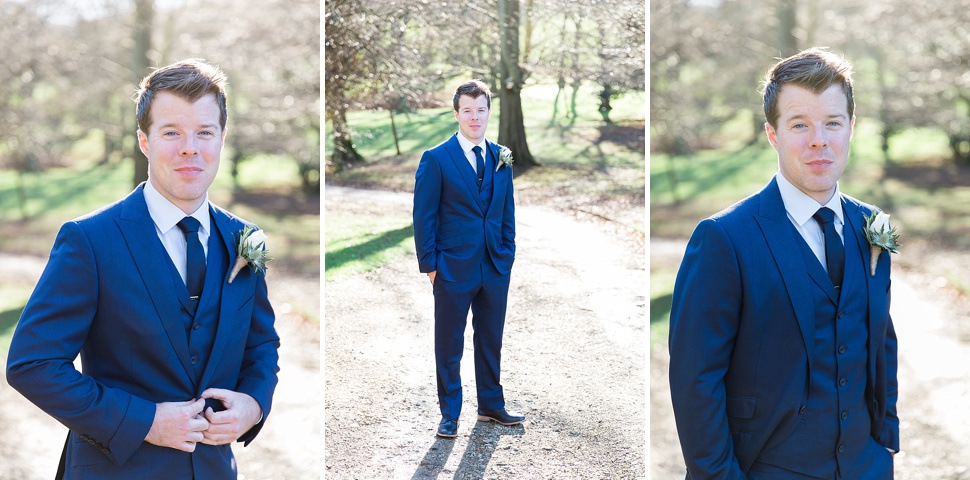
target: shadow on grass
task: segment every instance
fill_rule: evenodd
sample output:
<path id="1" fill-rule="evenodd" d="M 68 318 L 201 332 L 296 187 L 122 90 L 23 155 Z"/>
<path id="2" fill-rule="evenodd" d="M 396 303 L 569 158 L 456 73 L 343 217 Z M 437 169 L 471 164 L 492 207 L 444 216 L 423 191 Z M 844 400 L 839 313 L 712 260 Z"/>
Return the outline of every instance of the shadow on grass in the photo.
<path id="1" fill-rule="evenodd" d="M 660 322 L 665 322 L 669 317 L 672 304 L 672 293 L 655 297 L 650 299 L 650 323 L 652 324 Z"/>
<path id="2" fill-rule="evenodd" d="M 694 156 L 677 156 L 664 160 L 665 169 L 652 171 L 650 175 L 651 194 L 657 201 L 662 194 L 670 194 L 674 190 L 674 204 L 703 197 L 724 183 L 726 179 L 738 178 L 739 172 L 751 165 L 754 161 L 765 155 L 763 147 L 757 145 L 750 147 L 746 147 L 715 157 L 702 160 L 703 168 L 698 168 L 698 159 Z M 671 178 L 675 178 L 676 186 L 672 188 L 671 184 Z M 771 177 L 764 177 L 765 184 Z M 671 167 L 674 170 L 672 176 L 670 171 Z"/>
<path id="3" fill-rule="evenodd" d="M 325 261 L 326 269 L 329 270 L 337 268 L 354 261 L 365 261 L 384 250 L 398 244 L 402 241 L 413 236 L 413 226 L 409 224 L 398 229 L 385 232 L 360 244 L 350 246 L 331 252 L 325 253 Z"/>
<path id="4" fill-rule="evenodd" d="M 23 311 L 25 305 L 19 307 L 0 312 L 0 338 L 7 338 L 11 336 L 16 326 Z"/>
<path id="5" fill-rule="evenodd" d="M 28 219 L 44 214 L 50 211 L 56 211 L 69 204 L 83 201 L 93 189 L 105 187 L 105 177 L 110 175 L 109 169 L 117 168 L 111 165 L 98 165 L 77 174 L 68 175 L 52 174 L 46 172 L 28 173 L 25 180 L 26 200 L 30 205 L 27 215 Z M 20 210 L 19 195 L 15 188 L 0 190 L 0 208 L 11 212 Z"/>

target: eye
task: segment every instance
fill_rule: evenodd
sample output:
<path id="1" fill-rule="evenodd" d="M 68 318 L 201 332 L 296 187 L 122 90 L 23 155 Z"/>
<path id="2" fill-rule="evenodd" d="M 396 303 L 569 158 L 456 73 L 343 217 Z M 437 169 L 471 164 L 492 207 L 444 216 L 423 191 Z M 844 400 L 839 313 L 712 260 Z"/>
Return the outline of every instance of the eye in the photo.
<path id="1" fill-rule="evenodd" d="M 803 123 L 796 123 L 792 125 L 791 128 L 795 130 L 807 128 L 807 124 Z"/>
<path id="2" fill-rule="evenodd" d="M 166 132 L 162 132 L 162 136 L 167 137 L 174 137 L 178 135 L 178 133 L 174 131 L 164 131 Z"/>
<path id="3" fill-rule="evenodd" d="M 837 128 L 842 126 L 842 123 L 838 121 L 831 121 L 827 123 L 827 125 L 828 127 Z"/>
<path id="4" fill-rule="evenodd" d="M 206 136 L 213 136 L 214 134 L 213 132 L 206 130 L 199 132 L 199 135 Z"/>

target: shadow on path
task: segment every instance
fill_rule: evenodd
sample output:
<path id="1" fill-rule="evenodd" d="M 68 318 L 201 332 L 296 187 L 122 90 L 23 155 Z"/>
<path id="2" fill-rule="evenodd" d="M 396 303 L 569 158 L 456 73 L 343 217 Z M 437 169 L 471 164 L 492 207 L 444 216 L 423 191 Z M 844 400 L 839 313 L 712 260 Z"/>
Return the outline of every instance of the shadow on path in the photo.
<path id="1" fill-rule="evenodd" d="M 523 436 L 526 429 L 521 425 L 506 427 L 487 422 L 477 421 L 470 434 L 469 441 L 453 479 L 467 480 L 484 478 L 486 472 L 492 456 L 498 445 L 502 436 Z M 412 480 L 436 479 L 448 462 L 455 444 L 455 440 L 438 438 L 422 460 L 418 469 L 412 477 Z"/>

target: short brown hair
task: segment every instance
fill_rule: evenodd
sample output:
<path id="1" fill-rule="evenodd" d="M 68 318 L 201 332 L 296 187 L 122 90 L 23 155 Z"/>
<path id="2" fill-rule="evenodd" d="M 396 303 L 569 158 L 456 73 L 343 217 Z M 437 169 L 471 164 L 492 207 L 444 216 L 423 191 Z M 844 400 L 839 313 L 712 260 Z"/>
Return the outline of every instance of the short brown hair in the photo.
<path id="1" fill-rule="evenodd" d="M 818 95 L 833 85 L 840 85 L 845 93 L 849 117 L 854 117 L 854 101 L 851 75 L 852 71 L 851 64 L 843 57 L 821 48 L 811 48 L 780 61 L 767 72 L 763 85 L 763 104 L 766 121 L 775 128 L 779 114 L 777 104 L 777 97 L 782 87 L 787 84 L 793 84 L 810 90 Z"/>
<path id="2" fill-rule="evenodd" d="M 459 108 L 459 98 L 463 95 L 476 99 L 482 95 L 486 96 L 487 107 L 490 111 L 490 100 L 491 94 L 487 85 L 479 80 L 473 80 L 462 84 L 456 88 L 453 100 L 453 107 L 455 112 L 457 112 Z"/>
<path id="3" fill-rule="evenodd" d="M 151 108 L 155 95 L 160 92 L 170 92 L 190 102 L 194 102 L 208 94 L 214 94 L 220 109 L 220 126 L 224 131 L 227 123 L 227 115 L 225 87 L 227 83 L 227 76 L 221 70 L 198 59 L 187 59 L 155 70 L 147 76 L 143 78 L 135 95 L 136 109 L 136 116 L 139 129 L 147 135 L 152 122 L 151 115 Z"/>

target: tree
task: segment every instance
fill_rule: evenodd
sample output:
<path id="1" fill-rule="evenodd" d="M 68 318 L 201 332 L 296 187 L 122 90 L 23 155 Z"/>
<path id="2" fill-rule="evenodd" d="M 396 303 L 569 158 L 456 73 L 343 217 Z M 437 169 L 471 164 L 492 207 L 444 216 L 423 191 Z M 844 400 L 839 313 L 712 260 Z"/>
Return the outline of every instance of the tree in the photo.
<path id="1" fill-rule="evenodd" d="M 132 81 L 137 86 L 143 76 L 147 75 L 150 64 L 149 54 L 151 50 L 152 27 L 154 14 L 154 7 L 153 0 L 134 0 L 134 48 L 132 52 Z M 137 185 L 148 180 L 148 160 L 139 147 L 136 139 L 132 153 L 134 163 L 133 184 Z M 135 129 L 128 129 L 129 132 Z"/>
<path id="2" fill-rule="evenodd" d="M 498 16 L 501 44 L 501 83 L 500 88 L 501 104 L 498 142 L 508 147 L 513 153 L 516 162 L 527 168 L 538 165 L 529 150 L 525 132 L 521 98 L 521 90 L 524 83 L 523 72 L 519 63 L 519 0 L 498 0 Z"/>

